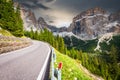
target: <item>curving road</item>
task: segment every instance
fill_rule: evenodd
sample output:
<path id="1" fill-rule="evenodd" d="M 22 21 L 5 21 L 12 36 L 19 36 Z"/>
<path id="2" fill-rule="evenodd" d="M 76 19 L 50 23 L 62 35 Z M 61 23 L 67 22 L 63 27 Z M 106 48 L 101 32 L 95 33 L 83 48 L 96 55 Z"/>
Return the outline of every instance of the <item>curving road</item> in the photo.
<path id="1" fill-rule="evenodd" d="M 1 54 L 0 57 L 0 80 L 43 80 L 43 74 L 45 74 L 45 70 L 47 65 L 48 65 L 49 57 L 50 59 L 50 54 L 51 50 L 48 44 L 46 43 L 45 43 L 38 41 L 33 41 L 33 45 L 30 46 L 22 49 L 7 53 Z"/>

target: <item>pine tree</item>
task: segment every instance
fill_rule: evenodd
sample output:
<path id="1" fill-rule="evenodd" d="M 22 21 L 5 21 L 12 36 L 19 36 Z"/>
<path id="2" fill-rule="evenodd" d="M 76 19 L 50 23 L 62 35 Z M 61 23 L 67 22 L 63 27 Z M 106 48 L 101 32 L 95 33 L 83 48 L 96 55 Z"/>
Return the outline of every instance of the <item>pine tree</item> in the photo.
<path id="1" fill-rule="evenodd" d="M 112 44 L 110 55 L 110 59 L 111 61 L 110 62 L 112 66 L 111 69 L 112 78 L 115 80 L 117 80 L 117 78 L 120 73 L 120 71 L 118 70 L 120 70 L 117 63 L 117 53 L 118 55 L 117 48 L 113 45 Z"/>
<path id="2" fill-rule="evenodd" d="M 30 37 L 32 39 L 34 39 L 34 32 L 32 27 L 31 26 Z"/>
<path id="3" fill-rule="evenodd" d="M 2 28 L 7 30 L 11 32 L 13 35 L 18 36 L 23 36 L 23 25 L 22 20 L 20 16 L 20 10 L 19 5 L 16 12 L 14 11 L 13 4 L 12 0 L 7 1 L 9 0 L 0 0 L 0 25 Z"/>

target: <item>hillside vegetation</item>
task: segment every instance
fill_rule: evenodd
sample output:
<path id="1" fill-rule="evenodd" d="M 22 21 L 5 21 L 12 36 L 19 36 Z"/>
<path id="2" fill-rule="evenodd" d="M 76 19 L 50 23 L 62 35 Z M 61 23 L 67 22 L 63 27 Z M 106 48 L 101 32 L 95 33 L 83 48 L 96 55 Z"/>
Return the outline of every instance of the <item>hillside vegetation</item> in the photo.
<path id="1" fill-rule="evenodd" d="M 7 36 L 13 36 L 10 32 L 1 28 L 0 29 L 0 35 Z"/>
<path id="2" fill-rule="evenodd" d="M 65 37 L 64 38 L 65 44 L 66 44 L 68 49 L 72 49 L 73 47 L 78 50 L 82 50 L 83 52 L 94 53 L 96 52 L 94 51 L 97 46 L 97 44 L 99 40 L 100 39 L 87 40 L 85 41 L 77 38 L 73 36 L 71 38 L 67 36 Z M 113 36 L 111 40 L 110 41 L 109 40 L 110 39 L 106 39 L 99 44 L 100 48 L 101 48 L 102 52 L 107 52 L 111 51 L 111 49 L 112 45 L 116 46 L 119 51 L 120 47 L 120 35 L 119 34 L 114 36 Z M 109 41 L 109 42 L 108 44 L 108 40 Z"/>
<path id="3" fill-rule="evenodd" d="M 72 49 L 73 47 L 78 50 L 81 50 L 85 52 L 94 52 L 95 47 L 97 46 L 97 42 L 98 40 L 97 39 L 91 40 L 87 40 L 85 41 L 77 38 L 73 36 L 71 36 L 71 38 L 67 36 L 65 37 L 64 38 L 65 44 L 66 44 L 68 49 Z"/>
<path id="4" fill-rule="evenodd" d="M 22 20 L 20 16 L 20 10 L 19 5 L 15 8 L 17 9 L 14 9 L 13 2 L 12 0 L 0 0 L 0 27 L 6 30 L 7 30 L 15 36 L 23 36 L 23 24 Z"/>
<path id="5" fill-rule="evenodd" d="M 56 60 L 57 63 L 62 62 L 63 63 L 62 72 L 62 80 L 95 80 L 91 77 L 89 76 L 91 75 L 86 74 L 81 68 L 77 61 L 71 58 L 66 55 L 61 54 L 61 53 L 56 50 L 55 51 L 57 57 Z M 57 64 L 56 67 L 58 66 Z"/>
<path id="6" fill-rule="evenodd" d="M 23 24 L 20 14 L 20 9 L 18 4 L 17 7 L 14 7 L 14 3 L 13 0 L 0 0 L 0 54 L 3 53 L 19 49 L 30 45 L 31 44 L 31 40 L 26 38 L 19 38 L 17 37 L 22 37 L 23 35 Z"/>
<path id="7" fill-rule="evenodd" d="M 82 62 L 81 63 L 81 64 L 93 73 L 98 75 L 102 77 L 106 80 L 120 80 L 120 67 L 119 62 L 120 58 L 119 54 L 120 52 L 116 45 L 111 45 L 109 51 L 110 49 L 109 54 L 107 53 L 92 52 L 93 47 L 92 48 L 92 43 L 94 44 L 94 41 L 91 40 L 89 44 L 89 46 L 88 48 L 86 44 L 86 51 L 87 49 L 91 51 L 90 53 L 88 52 L 84 52 L 81 50 L 77 50 L 75 47 L 67 48 L 62 37 L 58 36 L 53 36 L 52 32 L 51 32 L 46 29 L 43 31 L 36 31 L 34 32 L 31 28 L 31 31 L 27 31 L 26 30 L 25 35 L 33 39 L 44 41 L 48 42 L 49 43 L 59 51 L 63 54 L 64 54 L 74 59 L 76 59 Z M 95 47 L 97 46 L 93 45 Z M 68 74 L 67 74 L 68 76 L 70 75 Z M 68 63 L 70 62 L 65 62 Z M 117 41 L 119 41 L 118 39 Z M 80 44 L 82 44 L 81 42 Z"/>
<path id="8" fill-rule="evenodd" d="M 114 35 L 110 41 L 109 40 L 110 39 L 106 39 L 101 42 L 100 41 L 99 47 L 100 45 L 101 52 L 99 51 L 95 51 L 93 50 L 97 47 L 98 39 L 84 41 L 76 38 L 75 37 L 71 37 L 72 40 L 71 41 L 69 37 L 65 37 L 64 39 L 66 46 L 67 44 L 68 49 L 72 50 L 74 46 L 74 49 L 80 50 L 82 52 L 79 52 L 80 56 L 77 58 L 82 61 L 82 65 L 84 66 L 93 73 L 97 74 L 101 76 L 106 80 L 119 80 L 120 78 L 120 64 L 119 66 L 120 60 L 120 35 L 115 35 L 115 37 Z M 109 41 L 109 43 L 107 42 Z M 72 42 L 72 46 L 71 44 Z"/>

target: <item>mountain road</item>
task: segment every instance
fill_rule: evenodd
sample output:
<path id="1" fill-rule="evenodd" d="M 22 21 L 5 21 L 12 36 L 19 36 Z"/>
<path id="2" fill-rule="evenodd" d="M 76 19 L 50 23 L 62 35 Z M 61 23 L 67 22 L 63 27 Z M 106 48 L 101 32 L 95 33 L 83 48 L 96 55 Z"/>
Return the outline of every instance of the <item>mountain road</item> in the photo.
<path id="1" fill-rule="evenodd" d="M 51 51 L 50 46 L 46 43 L 38 41 L 33 41 L 33 44 L 31 46 L 18 50 L 6 53 L 0 55 L 0 80 L 45 80 L 44 75 L 46 75 L 45 72 L 47 68 L 49 63 L 50 63 L 50 55 Z"/>

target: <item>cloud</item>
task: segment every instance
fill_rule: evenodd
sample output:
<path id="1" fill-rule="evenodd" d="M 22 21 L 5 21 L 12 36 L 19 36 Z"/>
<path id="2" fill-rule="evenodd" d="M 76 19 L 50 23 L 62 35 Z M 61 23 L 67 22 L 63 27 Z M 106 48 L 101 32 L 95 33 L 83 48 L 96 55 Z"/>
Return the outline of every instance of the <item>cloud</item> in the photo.
<path id="1" fill-rule="evenodd" d="M 57 0 L 56 4 L 54 4 L 58 7 L 65 8 L 68 10 L 75 11 L 77 12 L 78 10 L 78 12 L 86 10 L 90 8 L 97 7 L 102 7 L 103 9 L 111 11 L 112 9 L 112 11 L 120 9 L 120 4 L 119 6 L 120 0 Z"/>
<path id="2" fill-rule="evenodd" d="M 28 8 L 32 9 L 36 9 L 41 8 L 45 10 L 51 9 L 49 7 L 45 6 L 44 5 L 39 3 L 40 4 L 32 4 L 24 3 L 20 3 L 23 5 Z"/>
<path id="3" fill-rule="evenodd" d="M 16 1 L 25 6 L 32 9 L 36 9 L 41 8 L 41 9 L 45 10 L 52 9 L 44 4 L 46 2 L 47 3 L 55 1 L 53 0 L 13 0 Z"/>
<path id="4" fill-rule="evenodd" d="M 45 10 L 47 10 L 51 8 L 49 7 L 48 7 L 40 3 L 37 3 L 36 6 L 41 8 Z"/>
<path id="5" fill-rule="evenodd" d="M 46 2 L 55 2 L 57 0 L 46 0 Z"/>

